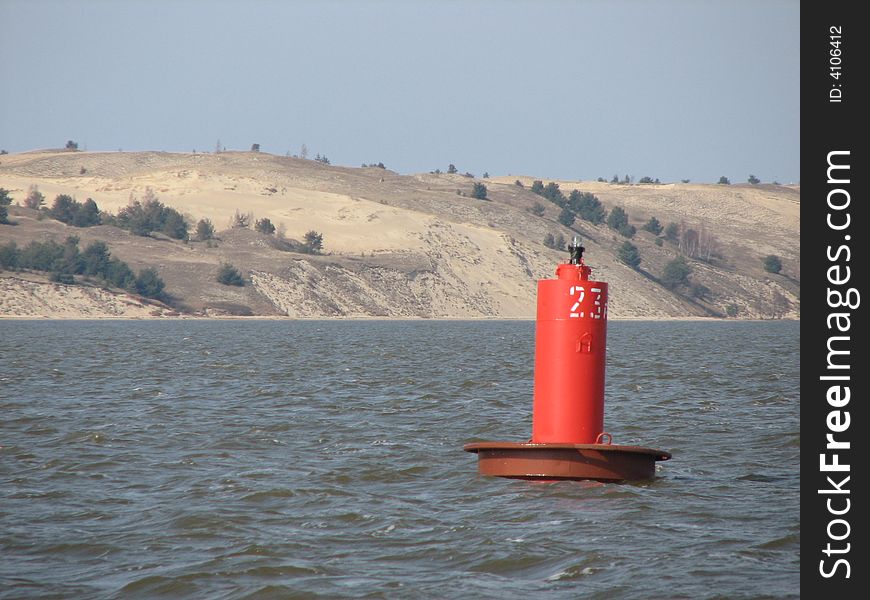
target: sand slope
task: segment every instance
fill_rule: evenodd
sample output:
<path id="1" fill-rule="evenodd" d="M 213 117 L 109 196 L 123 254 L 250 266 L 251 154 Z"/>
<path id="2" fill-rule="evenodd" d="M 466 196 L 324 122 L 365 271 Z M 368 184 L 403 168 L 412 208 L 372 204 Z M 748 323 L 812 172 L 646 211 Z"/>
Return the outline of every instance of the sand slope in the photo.
<path id="1" fill-rule="evenodd" d="M 137 268 L 154 265 L 166 282 L 173 307 L 187 314 L 211 315 L 441 317 L 534 317 L 536 279 L 551 276 L 555 264 L 566 256 L 541 244 L 547 233 L 560 233 L 569 239 L 574 232 L 557 223 L 559 208 L 527 190 L 534 177 L 487 178 L 488 200 L 469 198 L 474 180 L 456 175 L 401 176 L 385 169 L 328 166 L 312 161 L 247 152 L 214 154 L 39 152 L 0 156 L 0 185 L 22 204 L 30 185 L 37 185 L 50 204 L 58 193 L 94 199 L 102 210 L 115 212 L 151 189 L 162 202 L 184 213 L 191 222 L 208 217 L 221 232 L 215 248 L 202 243 L 138 237 L 112 227 L 74 229 L 23 208 L 10 209 L 15 226 L 0 226 L 0 243 L 80 236 L 83 245 L 94 239 L 106 240 L 113 254 Z M 693 280 L 710 288 L 708 297 L 696 301 L 666 290 L 655 280 L 679 249 L 668 243 L 657 247 L 651 234 L 641 231 L 632 241 L 642 252 L 641 272 L 632 270 L 615 259 L 623 238 L 605 226 L 575 223 L 596 276 L 610 282 L 612 317 L 687 317 L 723 314 L 727 304 L 736 305 L 742 318 L 796 317 L 799 313 L 799 189 L 783 186 L 734 186 L 675 184 L 641 186 L 559 181 L 565 194 L 574 188 L 595 193 L 608 208 L 623 205 L 638 228 L 652 215 L 664 223 L 676 221 L 713 239 L 717 256 L 708 262 L 692 260 Z M 236 211 L 270 219 L 289 240 L 301 240 L 306 231 L 315 230 L 324 234 L 324 256 L 290 253 L 272 237 L 241 229 L 227 229 Z M 20 316 L 36 289 L 31 283 L 6 277 L 0 314 Z M 249 283 L 243 288 L 220 286 L 213 277 L 221 262 L 230 262 L 244 273 Z M 106 311 L 105 300 L 95 297 L 91 308 L 50 304 L 32 314 L 47 316 Z M 771 275 L 761 270 L 761 257 L 776 253 L 784 263 L 783 275 Z M 546 207 L 542 218 L 528 211 L 538 201 Z"/>

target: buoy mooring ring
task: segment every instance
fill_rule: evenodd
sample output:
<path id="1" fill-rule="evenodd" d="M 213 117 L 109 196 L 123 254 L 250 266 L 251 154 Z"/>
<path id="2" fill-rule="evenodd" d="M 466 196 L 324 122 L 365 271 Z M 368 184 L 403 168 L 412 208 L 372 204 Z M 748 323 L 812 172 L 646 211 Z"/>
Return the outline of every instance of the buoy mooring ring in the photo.
<path id="1" fill-rule="evenodd" d="M 645 447 L 607 444 L 527 443 L 485 441 L 466 444 L 463 450 L 478 454 L 478 472 L 483 475 L 532 480 L 578 480 L 583 479 L 612 482 L 652 479 L 655 474 L 655 462 L 671 459 L 670 453 Z"/>
<path id="2" fill-rule="evenodd" d="M 463 450 L 478 454 L 479 473 L 483 475 L 538 480 L 585 479 L 611 482 L 650 479 L 655 476 L 655 462 L 671 459 L 669 452 L 643 447 L 612 444 L 612 436 L 604 430 L 604 405 L 608 286 L 606 282 L 589 279 L 592 270 L 583 260 L 583 249 L 576 235 L 569 248 L 570 260 L 556 267 L 556 279 L 538 280 L 532 434 L 527 443 L 485 441 L 466 444 Z"/>

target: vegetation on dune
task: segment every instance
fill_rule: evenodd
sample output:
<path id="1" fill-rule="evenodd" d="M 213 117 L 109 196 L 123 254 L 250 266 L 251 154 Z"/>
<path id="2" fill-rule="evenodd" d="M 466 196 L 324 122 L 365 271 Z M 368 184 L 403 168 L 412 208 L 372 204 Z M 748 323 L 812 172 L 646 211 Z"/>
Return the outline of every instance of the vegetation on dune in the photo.
<path id="1" fill-rule="evenodd" d="M 673 243 L 677 243 L 679 239 L 680 228 L 678 224 L 674 222 L 670 222 L 665 228 L 664 233 L 667 240 Z"/>
<path id="2" fill-rule="evenodd" d="M 642 228 L 643 229 L 657 236 L 661 234 L 664 228 L 655 216 L 652 216 Z"/>
<path id="3" fill-rule="evenodd" d="M 518 179 L 510 187 L 489 181 L 442 180 L 438 183 L 433 179 L 423 180 L 434 199 L 437 191 L 450 192 L 455 186 L 457 194 L 481 200 L 492 200 L 488 195 L 493 188 L 505 197 L 504 209 L 514 211 L 507 227 L 531 232 L 530 240 L 518 235 L 519 253 L 529 256 L 527 243 L 539 240 L 548 248 L 564 251 L 567 232 L 554 222 L 590 235 L 600 254 L 607 252 L 611 266 L 616 261 L 636 270 L 689 302 L 678 304 L 697 315 L 702 308 L 713 314 L 716 304 L 720 315 L 764 316 L 769 297 L 744 301 L 736 292 L 726 292 L 720 272 L 730 267 L 735 255 L 724 242 L 731 243 L 730 232 L 723 233 L 723 243 L 718 245 L 711 231 L 719 232 L 719 216 L 696 217 L 689 224 L 678 216 L 675 223 L 649 215 L 654 212 L 675 219 L 670 203 L 657 208 L 634 197 L 644 193 L 640 188 L 610 188 L 599 186 L 613 208 L 608 211 L 594 194 L 576 189 L 563 191 L 558 182 L 534 180 L 528 188 L 541 198 L 524 195 L 515 187 L 527 187 Z M 13 190 L 22 205 L 39 213 L 8 207 L 13 202 L 9 192 L 0 188 L 0 223 L 8 223 L 10 209 L 16 217 L 17 226 L 6 228 L 22 244 L 31 239 L 29 227 L 40 235 L 38 239 L 20 247 L 11 242 L 0 245 L 0 269 L 41 271 L 49 275 L 54 282 L 73 284 L 85 280 L 156 298 L 165 298 L 165 285 L 156 269 L 144 269 L 137 274 L 125 263 L 112 256 L 106 242 L 94 242 L 81 249 L 77 238 L 73 235 L 63 243 L 44 241 L 53 231 L 72 231 L 53 223 L 36 224 L 33 215 L 40 220 L 51 218 L 71 226 L 111 225 L 123 228 L 136 235 L 147 236 L 157 232 L 177 240 L 197 240 L 205 243 L 185 246 L 162 242 L 159 247 L 168 252 L 207 253 L 212 262 L 205 275 L 214 290 L 214 278 L 223 285 L 244 286 L 252 282 L 230 263 L 222 263 L 215 276 L 215 255 L 210 249 L 217 246 L 215 226 L 209 218 L 192 220 L 190 227 L 181 212 L 162 203 L 150 188 L 139 200 L 131 195 L 130 204 L 113 215 L 101 211 L 92 197 L 80 202 L 68 194 L 59 194 L 49 206 L 36 185 Z M 254 245 L 266 252 L 273 250 L 318 254 L 324 251 L 323 233 L 309 229 L 301 240 L 284 238 L 285 225 L 236 210 L 230 226 L 251 229 L 270 239 L 243 232 L 227 236 L 221 242 L 221 253 L 227 252 L 225 258 L 252 268 L 261 268 L 238 257 L 239 245 Z M 779 303 L 784 305 L 783 314 L 792 308 L 795 281 L 791 278 L 769 277 L 784 291 Z M 776 275 L 782 272 L 782 261 L 778 256 L 757 251 L 749 255 L 756 256 L 765 272 Z M 93 169 L 87 155 L 65 157 L 78 170 Z M 615 278 L 630 281 L 637 276 L 620 267 Z M 381 176 L 372 170 L 356 175 L 375 181 Z M 609 234 L 603 227 L 592 229 L 581 222 L 606 226 L 623 237 Z M 646 176 L 638 180 L 637 184 L 658 184 L 659 179 Z M 646 220 L 635 219 L 633 226 L 627 209 L 638 211 Z M 675 197 L 686 198 L 689 191 L 676 185 Z M 768 252 L 782 247 L 774 240 L 762 247 Z M 719 198 L 732 203 L 727 189 L 718 189 Z M 632 178 L 626 175 L 624 179 L 614 176 L 613 183 L 631 183 Z M 468 217 L 471 223 L 485 222 L 486 210 L 483 216 Z M 422 211 L 428 210 L 428 197 L 421 192 Z M 384 163 L 370 163 L 361 166 L 385 169 Z M 447 173 L 461 174 L 454 164 L 450 164 Z M 135 242 L 140 251 L 154 243 Z M 330 161 L 318 153 L 315 160 L 324 164 Z M 542 249 L 539 244 L 531 255 L 538 259 Z M 747 182 L 754 185 L 761 181 L 751 174 Z M 723 176 L 717 183 L 730 186 L 728 178 Z M 653 236 L 637 235 L 637 228 L 649 232 Z M 270 180 L 272 192 L 282 182 Z M 547 209 L 548 204 L 542 198 L 557 206 L 559 210 Z M 307 168 L 316 173 L 323 170 L 310 164 Z M 342 255 L 340 239 L 334 253 Z M 172 271 L 172 282 L 178 281 L 177 272 Z M 763 279 L 757 268 L 752 277 Z M 323 264 L 322 260 L 311 260 L 316 267 Z M 726 304 L 739 297 L 741 304 Z M 436 206 L 430 211 L 442 217 Z M 124 234 L 125 244 L 134 241 Z M 709 283 L 713 290 L 701 283 L 699 279 Z M 255 143 L 251 148 L 252 152 L 260 150 Z M 300 225 L 297 221 L 293 227 L 298 233 Z M 704 307 L 696 303 L 692 299 L 704 302 Z M 179 199 L 179 207 L 187 206 Z M 125 256 L 139 256 L 128 252 Z M 786 258 L 794 261 L 788 252 Z"/>
<path id="4" fill-rule="evenodd" d="M 0 224 L 8 224 L 8 207 L 11 203 L 11 198 L 8 191 L 4 188 L 0 188 Z"/>
<path id="5" fill-rule="evenodd" d="M 568 205 L 571 210 L 579 215 L 581 219 L 588 221 L 594 224 L 600 224 L 604 222 L 607 216 L 607 212 L 601 203 L 595 195 L 589 192 L 582 192 L 573 189 L 568 198 Z"/>
<path id="6" fill-rule="evenodd" d="M 31 185 L 25 198 L 24 205 L 28 208 L 38 210 L 42 208 L 45 202 L 45 198 L 36 185 Z"/>
<path id="7" fill-rule="evenodd" d="M 688 285 L 691 268 L 686 260 L 683 256 L 679 256 L 666 264 L 661 279 L 662 284 L 668 289 L 673 290 L 680 286 Z"/>
<path id="8" fill-rule="evenodd" d="M 634 269 L 638 268 L 641 262 L 641 257 L 638 248 L 633 244 L 631 242 L 625 241 L 619 249 L 617 255 L 618 260 Z"/>
<path id="9" fill-rule="evenodd" d="M 546 247 L 558 250 L 565 250 L 566 245 L 566 241 L 564 236 L 560 233 L 555 234 L 551 233 L 547 233 L 543 239 L 543 243 Z"/>
<path id="10" fill-rule="evenodd" d="M 102 219 L 98 208 L 94 200 L 89 198 L 82 204 L 70 196 L 65 194 L 57 195 L 51 208 L 48 212 L 49 216 L 54 219 L 69 225 L 77 227 L 89 227 L 101 224 Z"/>
<path id="11" fill-rule="evenodd" d="M 765 271 L 770 273 L 777 274 L 781 272 L 782 268 L 782 264 L 781 260 L 778 256 L 774 255 L 767 255 L 763 260 L 763 267 Z"/>
<path id="12" fill-rule="evenodd" d="M 479 182 L 475 182 L 472 189 L 471 196 L 477 199 L 484 200 L 488 199 L 487 194 L 488 190 L 485 184 Z"/>
<path id="13" fill-rule="evenodd" d="M 256 221 L 255 226 L 256 231 L 267 235 L 271 235 L 275 233 L 276 229 L 274 225 L 269 218 L 263 218 Z"/>
<path id="14" fill-rule="evenodd" d="M 314 254 L 319 254 L 323 247 L 323 234 L 310 229 L 304 236 L 303 252 Z"/>
<path id="15" fill-rule="evenodd" d="M 147 236 L 154 232 L 160 232 L 173 239 L 184 240 L 188 238 L 188 224 L 178 211 L 165 205 L 159 201 L 151 188 L 147 188 L 143 200 L 132 199 L 128 206 L 120 210 L 114 218 L 107 220 L 108 224 L 112 224 L 127 230 L 136 235 Z"/>
<path id="16" fill-rule="evenodd" d="M 245 285 L 245 282 L 241 274 L 236 267 L 228 263 L 222 263 L 218 271 L 216 279 L 220 283 L 224 285 L 236 286 L 241 287 Z"/>
<path id="17" fill-rule="evenodd" d="M 561 211 L 557 219 L 559 223 L 569 228 L 573 225 L 576 218 L 575 215 L 569 208 L 565 207 Z"/>
<path id="18" fill-rule="evenodd" d="M 112 256 L 106 243 L 102 241 L 94 241 L 82 250 L 79 249 L 79 237 L 69 236 L 62 245 L 52 240 L 46 242 L 32 241 L 21 249 L 13 242 L 0 246 L 0 268 L 7 270 L 30 270 L 50 273 L 52 281 L 69 284 L 76 283 L 75 275 L 79 275 L 108 287 L 118 288 L 150 298 L 161 300 L 167 299 L 164 292 L 165 284 L 153 267 L 141 270 L 137 276 L 126 263 Z"/>
<path id="19" fill-rule="evenodd" d="M 636 233 L 636 229 L 633 225 L 629 224 L 628 218 L 628 214 L 622 207 L 618 206 L 613 208 L 607 218 L 607 223 L 608 227 L 617 231 L 625 237 L 632 238 Z"/>
<path id="20" fill-rule="evenodd" d="M 195 235 L 197 240 L 204 241 L 212 240 L 214 238 L 215 230 L 211 220 L 207 219 L 202 219 L 197 223 Z"/>
<path id="21" fill-rule="evenodd" d="M 573 189 L 567 197 L 562 192 L 558 183 L 552 182 L 545 185 L 541 180 L 535 180 L 530 188 L 532 192 L 542 196 L 562 209 L 558 217 L 558 222 L 570 228 L 578 217 L 594 224 L 599 224 L 605 221 L 607 213 L 602 204 L 594 194 Z"/>

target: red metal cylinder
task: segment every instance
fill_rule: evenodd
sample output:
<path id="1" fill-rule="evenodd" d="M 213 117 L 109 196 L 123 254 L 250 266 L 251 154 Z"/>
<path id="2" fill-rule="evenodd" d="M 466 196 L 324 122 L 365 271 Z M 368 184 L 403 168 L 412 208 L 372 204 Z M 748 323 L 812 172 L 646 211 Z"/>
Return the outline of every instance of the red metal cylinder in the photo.
<path id="1" fill-rule="evenodd" d="M 538 280 L 532 443 L 562 443 L 593 444 L 599 442 L 599 434 L 604 433 L 604 396 L 608 283 L 589 280 L 591 269 L 584 264 L 559 264 L 556 270 L 556 279 Z"/>

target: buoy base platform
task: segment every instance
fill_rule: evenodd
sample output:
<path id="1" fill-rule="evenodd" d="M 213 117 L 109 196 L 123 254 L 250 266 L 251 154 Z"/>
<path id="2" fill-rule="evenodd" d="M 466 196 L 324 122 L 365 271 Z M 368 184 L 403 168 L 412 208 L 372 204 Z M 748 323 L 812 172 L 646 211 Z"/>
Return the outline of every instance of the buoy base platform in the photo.
<path id="1" fill-rule="evenodd" d="M 643 447 L 606 444 L 534 443 L 492 442 L 487 441 L 466 444 L 463 450 L 478 454 L 479 473 L 484 475 L 524 479 L 563 480 L 591 480 L 611 482 L 650 479 L 655 475 L 655 461 L 663 461 L 672 458 L 668 452 Z"/>

